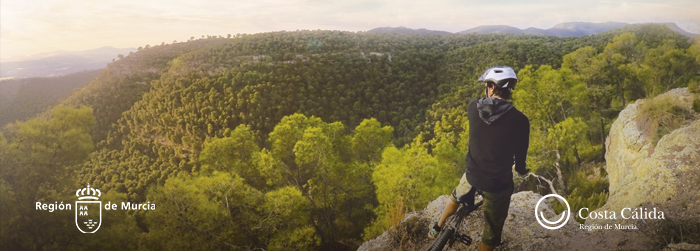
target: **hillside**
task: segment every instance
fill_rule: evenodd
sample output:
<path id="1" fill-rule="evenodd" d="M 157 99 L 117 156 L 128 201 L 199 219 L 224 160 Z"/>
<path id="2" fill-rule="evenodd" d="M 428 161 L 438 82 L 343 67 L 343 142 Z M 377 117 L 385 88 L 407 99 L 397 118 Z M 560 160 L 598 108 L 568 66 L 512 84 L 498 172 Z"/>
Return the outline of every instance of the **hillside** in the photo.
<path id="1" fill-rule="evenodd" d="M 501 36 L 455 36 L 440 38 L 421 36 L 359 34 L 324 31 L 320 32 L 268 33 L 232 39 L 201 40 L 202 48 L 181 54 L 173 53 L 169 62 L 164 59 L 158 64 L 148 64 L 151 69 L 140 68 L 135 72 L 124 72 L 120 67 L 141 64 L 142 56 L 115 62 L 82 92 L 69 99 L 69 104 L 97 95 L 105 98 L 94 97 L 83 103 L 93 107 L 97 120 L 97 130 L 104 130 L 114 123 L 110 130 L 96 132 L 92 137 L 100 141 L 100 151 L 89 165 L 94 166 L 84 179 L 98 186 L 110 184 L 107 188 L 118 187 L 135 196 L 142 194 L 148 184 L 164 182 L 171 172 L 194 171 L 206 138 L 223 136 L 227 130 L 242 124 L 250 126 L 263 141 L 282 117 L 297 113 L 318 117 L 326 121 L 339 121 L 353 129 L 365 118 L 376 118 L 380 123 L 394 127 L 394 141 L 398 146 L 411 142 L 416 135 L 432 128 L 427 111 L 442 98 L 450 98 L 454 93 L 453 88 L 469 87 L 468 97 L 479 95 L 478 87 L 462 76 L 475 76 L 488 64 L 505 64 L 520 68 L 528 64 L 560 64 L 561 56 L 575 49 L 576 40 L 557 40 L 553 38 Z M 162 167 L 150 173 L 132 167 L 124 171 L 118 181 L 139 172 L 138 182 L 120 183 L 109 182 L 103 172 L 118 169 L 107 164 L 115 158 L 106 156 L 122 156 L 120 162 L 129 163 L 130 159 L 147 157 L 148 162 L 139 165 Z M 128 83 L 104 85 L 125 78 L 133 78 Z M 154 54 L 162 49 L 158 46 L 143 50 Z M 562 46 L 561 50 L 550 52 L 547 48 Z M 110 99 L 115 87 L 120 96 Z M 491 57 L 470 58 L 466 55 L 480 55 Z M 118 78 L 109 75 L 114 73 L 126 75 Z M 501 51 L 490 51 L 499 47 L 509 48 Z M 146 77 L 134 77 L 142 73 Z"/>
<path id="2" fill-rule="evenodd" d="M 69 97 L 75 90 L 83 87 L 89 82 L 98 74 L 100 70 L 89 70 L 57 77 L 32 78 L 5 80 L 0 81 L 0 127 L 15 121 L 24 121 L 41 113 L 48 110 L 56 105 L 61 101 Z"/>
<path id="3" fill-rule="evenodd" d="M 483 94 L 483 88 L 475 80 L 488 66 L 512 65 L 521 79 L 514 94 L 514 104 L 530 118 L 532 137 L 528 161 L 535 173 L 556 181 L 555 186 L 579 205 L 604 205 L 607 198 L 607 175 L 599 168 L 604 165 L 605 139 L 619 111 L 635 100 L 698 83 L 700 45 L 661 25 L 636 25 L 583 37 L 562 37 L 502 34 L 466 34 L 428 35 L 330 31 L 277 32 L 197 39 L 186 42 L 145 47 L 111 63 L 90 82 L 54 108 L 33 119 L 4 126 L 0 135 L 0 203 L 9 217 L 2 217 L 1 246 L 9 250 L 28 249 L 34 245 L 64 245 L 81 249 L 101 249 L 115 241 L 133 249 L 257 249 L 352 250 L 399 222 L 407 212 L 419 210 L 454 186 L 463 167 L 469 134 L 464 109 L 466 102 Z M 73 225 L 73 217 L 52 218 L 42 210 L 25 211 L 24 205 L 68 194 L 87 183 L 103 192 L 105 200 L 158 204 L 157 210 L 113 213 L 104 220 L 110 226 L 92 239 L 64 231 L 60 226 Z M 521 190 L 542 190 L 535 181 L 521 183 Z M 38 235 L 29 235 L 43 222 L 52 222 Z"/>

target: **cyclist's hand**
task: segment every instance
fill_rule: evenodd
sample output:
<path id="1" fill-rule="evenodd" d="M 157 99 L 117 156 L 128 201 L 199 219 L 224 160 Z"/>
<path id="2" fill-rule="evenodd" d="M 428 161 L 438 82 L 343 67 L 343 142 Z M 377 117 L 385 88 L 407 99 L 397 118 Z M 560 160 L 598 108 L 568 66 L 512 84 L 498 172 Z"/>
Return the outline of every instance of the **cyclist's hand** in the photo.
<path id="1" fill-rule="evenodd" d="M 517 170 L 515 163 L 512 167 L 512 169 L 513 169 L 521 175 L 523 175 L 523 176 L 529 173 L 530 171 L 530 169 L 526 169 L 521 172 L 518 168 Z"/>
<path id="2" fill-rule="evenodd" d="M 519 174 L 525 176 L 523 175 L 527 175 L 530 171 L 530 169 L 526 169 L 522 172 L 521 172 L 516 169 L 516 170 Z"/>

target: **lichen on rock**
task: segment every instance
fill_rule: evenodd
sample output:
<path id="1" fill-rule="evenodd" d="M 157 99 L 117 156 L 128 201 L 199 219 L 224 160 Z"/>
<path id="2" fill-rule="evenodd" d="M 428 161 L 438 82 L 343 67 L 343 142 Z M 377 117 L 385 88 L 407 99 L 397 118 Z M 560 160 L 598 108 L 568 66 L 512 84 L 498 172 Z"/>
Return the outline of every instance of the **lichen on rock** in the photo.
<path id="1" fill-rule="evenodd" d="M 644 100 L 639 100 L 623 109 L 613 124 L 606 142 L 606 168 L 610 185 L 609 190 L 610 195 L 607 204 L 595 211 L 614 211 L 619 213 L 623 208 L 634 208 L 644 204 L 655 204 L 664 203 L 677 194 L 679 186 L 697 185 L 696 182 L 683 179 L 683 173 L 689 171 L 700 172 L 700 121 L 692 109 L 693 96 L 685 87 L 669 91 L 652 99 Z M 586 223 L 609 221 L 606 219 L 590 219 Z"/>

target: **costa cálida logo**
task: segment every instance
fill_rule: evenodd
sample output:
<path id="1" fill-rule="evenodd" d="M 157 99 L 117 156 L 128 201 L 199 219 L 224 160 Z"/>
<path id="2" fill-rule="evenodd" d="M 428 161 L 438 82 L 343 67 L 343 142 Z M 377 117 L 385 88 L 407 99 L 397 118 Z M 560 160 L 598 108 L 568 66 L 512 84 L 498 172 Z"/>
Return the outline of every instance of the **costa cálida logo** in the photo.
<path id="1" fill-rule="evenodd" d="M 571 210 L 569 205 L 565 198 L 557 194 L 549 194 L 542 197 L 537 203 L 535 209 L 535 216 L 539 224 L 543 227 L 552 230 L 558 229 L 564 226 L 569 220 Z M 566 211 L 562 214 L 561 218 L 555 221 L 550 221 L 545 218 L 543 213 L 539 209 L 540 204 L 548 197 L 554 197 L 563 202 L 567 206 Z"/>
<path id="2" fill-rule="evenodd" d="M 100 228 L 102 221 L 102 202 L 98 200 L 101 195 L 101 193 L 99 189 L 90 188 L 89 182 L 87 187 L 76 191 L 76 196 L 79 200 L 75 202 L 76 211 L 75 212 L 75 220 L 77 228 L 83 233 L 95 233 Z"/>

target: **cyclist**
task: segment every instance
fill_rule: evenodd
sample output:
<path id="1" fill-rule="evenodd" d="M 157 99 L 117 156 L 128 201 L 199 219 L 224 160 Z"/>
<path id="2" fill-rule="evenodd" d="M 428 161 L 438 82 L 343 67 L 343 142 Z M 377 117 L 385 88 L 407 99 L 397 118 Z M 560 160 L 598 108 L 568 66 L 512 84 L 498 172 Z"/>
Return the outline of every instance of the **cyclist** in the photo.
<path id="1" fill-rule="evenodd" d="M 509 102 L 517 81 L 517 76 L 512 68 L 503 66 L 488 68 L 479 80 L 485 87 L 486 98 L 471 101 L 468 106 L 469 134 L 469 150 L 466 155 L 466 169 L 461 178 L 460 183 L 452 192 L 451 200 L 447 201 L 439 221 L 435 221 L 430 225 L 429 236 L 432 239 L 436 238 L 447 218 L 456 212 L 459 203 L 466 203 L 470 206 L 474 204 L 475 189 L 481 190 L 484 198 L 483 210 L 485 224 L 481 241 L 481 250 L 493 250 L 501 241 L 501 235 L 504 223 L 508 213 L 510 201 L 514 188 L 512 168 L 522 175 L 527 174 L 526 159 L 529 141 L 530 128 L 529 119 Z"/>

